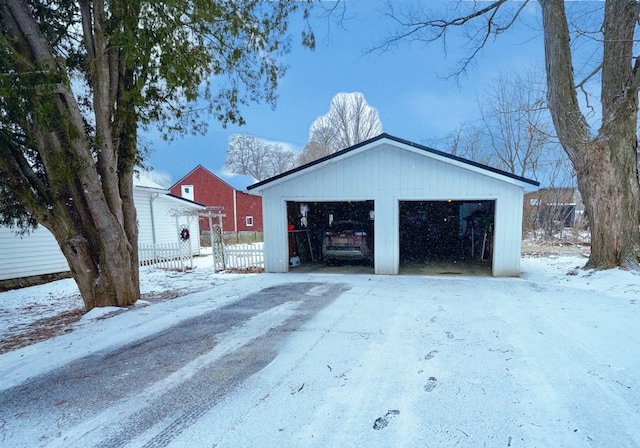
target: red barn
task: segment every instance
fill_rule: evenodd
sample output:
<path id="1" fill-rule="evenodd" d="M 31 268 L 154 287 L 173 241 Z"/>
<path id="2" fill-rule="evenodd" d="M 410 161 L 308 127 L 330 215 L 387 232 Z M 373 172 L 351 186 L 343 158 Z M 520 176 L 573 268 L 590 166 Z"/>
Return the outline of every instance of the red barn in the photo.
<path id="1" fill-rule="evenodd" d="M 262 232 L 263 228 L 262 205 L 262 197 L 242 192 L 201 165 L 199 165 L 177 182 L 170 188 L 170 192 L 176 196 L 185 198 L 213 208 L 222 208 L 222 213 L 226 215 L 223 219 L 223 231 L 228 232 Z M 247 184 L 239 187 L 243 189 L 255 181 L 246 176 L 228 176 L 230 182 L 233 178 L 235 184 L 239 182 Z M 207 218 L 200 218 L 200 231 L 209 231 L 209 224 Z"/>

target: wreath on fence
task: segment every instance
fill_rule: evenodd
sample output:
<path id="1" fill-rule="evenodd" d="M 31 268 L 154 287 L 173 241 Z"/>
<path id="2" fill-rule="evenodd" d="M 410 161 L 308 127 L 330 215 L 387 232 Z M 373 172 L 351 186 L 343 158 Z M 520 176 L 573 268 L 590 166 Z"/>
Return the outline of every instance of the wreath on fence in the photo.
<path id="1" fill-rule="evenodd" d="M 188 229 L 187 228 L 183 228 L 180 233 L 180 237 L 182 241 L 188 241 L 190 238 L 190 234 Z"/>

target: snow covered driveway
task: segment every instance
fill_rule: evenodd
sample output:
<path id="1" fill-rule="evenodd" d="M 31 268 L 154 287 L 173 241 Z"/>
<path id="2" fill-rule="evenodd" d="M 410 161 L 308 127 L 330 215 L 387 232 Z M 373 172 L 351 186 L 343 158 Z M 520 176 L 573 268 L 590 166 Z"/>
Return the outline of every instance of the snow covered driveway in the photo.
<path id="1" fill-rule="evenodd" d="M 185 298 L 180 304 L 160 304 L 134 310 L 80 328 L 73 333 L 0 356 L 0 377 L 9 378 L 0 389 L 0 442 L 3 446 L 260 447 L 551 447 L 631 447 L 640 445 L 639 338 L 640 289 L 633 275 L 616 277 L 625 284 L 599 286 L 582 274 L 568 278 L 533 272 L 520 279 L 402 276 L 291 275 L 264 274 L 247 277 Z M 81 337 L 113 338 L 112 331 L 127 335 L 130 343 L 81 349 Z M 40 354 L 58 367 L 45 374 L 31 377 L 26 373 L 31 357 Z M 81 359 L 54 363 L 55 355 L 64 358 L 69 343 L 77 344 Z M 211 294 L 229 297 L 211 305 Z"/>

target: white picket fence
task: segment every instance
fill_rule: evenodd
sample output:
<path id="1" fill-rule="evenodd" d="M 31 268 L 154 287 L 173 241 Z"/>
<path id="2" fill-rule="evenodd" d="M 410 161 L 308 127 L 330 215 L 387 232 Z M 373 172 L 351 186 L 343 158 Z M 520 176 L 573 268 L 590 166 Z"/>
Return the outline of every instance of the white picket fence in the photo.
<path id="1" fill-rule="evenodd" d="M 224 246 L 224 265 L 223 269 L 237 269 L 260 268 L 264 268 L 264 253 L 262 244 L 233 244 L 235 245 Z"/>
<path id="2" fill-rule="evenodd" d="M 154 266 L 162 269 L 177 270 L 185 270 L 185 268 L 192 266 L 192 259 L 189 253 L 189 248 L 180 243 L 161 243 L 157 244 L 139 244 L 139 258 L 141 266 Z M 264 268 L 264 255 L 262 243 L 255 243 L 251 244 L 236 244 L 222 247 L 223 257 L 216 257 L 215 268 L 216 271 L 231 269 L 247 269 Z"/>
<path id="3" fill-rule="evenodd" d="M 163 269 L 178 270 L 184 270 L 186 266 L 190 265 L 191 257 L 189 253 L 189 248 L 178 242 L 174 243 L 155 243 L 139 244 L 138 248 L 140 264 L 142 266 L 155 266 Z"/>

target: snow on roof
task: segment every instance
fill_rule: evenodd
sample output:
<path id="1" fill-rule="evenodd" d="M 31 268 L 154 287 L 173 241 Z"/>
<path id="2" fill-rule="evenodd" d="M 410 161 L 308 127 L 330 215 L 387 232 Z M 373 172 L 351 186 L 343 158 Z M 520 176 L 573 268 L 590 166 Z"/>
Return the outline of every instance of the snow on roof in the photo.
<path id="1" fill-rule="evenodd" d="M 155 189 L 163 191 L 168 191 L 164 187 L 143 176 L 136 172 L 133 179 L 135 187 L 147 188 L 151 189 Z"/>

